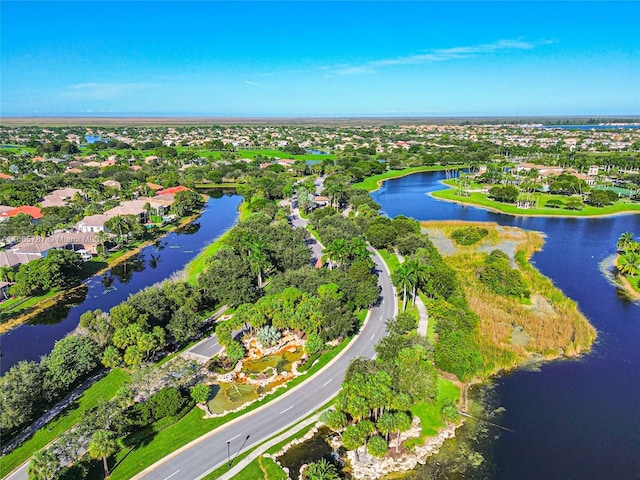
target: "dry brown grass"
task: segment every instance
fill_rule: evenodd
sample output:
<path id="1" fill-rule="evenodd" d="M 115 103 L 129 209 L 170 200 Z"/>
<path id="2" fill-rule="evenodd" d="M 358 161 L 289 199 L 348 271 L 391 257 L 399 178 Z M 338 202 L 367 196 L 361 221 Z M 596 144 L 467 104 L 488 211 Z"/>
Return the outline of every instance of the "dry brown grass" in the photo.
<path id="1" fill-rule="evenodd" d="M 467 247 L 459 247 L 458 253 L 444 260 L 455 270 L 466 294 L 470 308 L 481 318 L 476 333 L 476 339 L 484 356 L 486 373 L 490 374 L 499 370 L 513 368 L 533 354 L 540 354 L 547 358 L 562 356 L 574 356 L 588 350 L 596 337 L 595 330 L 580 312 L 575 302 L 568 298 L 545 277 L 523 259 L 528 258 L 543 246 L 543 236 L 539 233 L 485 223 L 474 223 L 490 230 L 488 238 L 498 249 L 501 242 L 518 242 L 518 266 L 532 294 L 530 303 L 513 298 L 506 298 L 489 291 L 478 279 L 476 273 L 487 253 L 477 253 L 477 248 L 486 241 Z M 457 222 L 428 222 L 428 228 L 440 228 L 448 237 L 454 229 L 471 223 Z M 512 335 L 516 327 L 522 327 L 530 338 L 525 343 L 512 341 Z"/>

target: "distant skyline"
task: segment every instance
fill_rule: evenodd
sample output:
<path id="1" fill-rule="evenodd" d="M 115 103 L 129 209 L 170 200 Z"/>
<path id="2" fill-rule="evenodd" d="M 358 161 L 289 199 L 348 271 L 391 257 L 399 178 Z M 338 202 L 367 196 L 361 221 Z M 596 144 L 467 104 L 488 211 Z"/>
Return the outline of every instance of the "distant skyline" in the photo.
<path id="1" fill-rule="evenodd" d="M 238 117 L 397 116 L 640 115 L 640 2 L 516 2 L 365 2 L 293 2 L 219 2 L 207 1 L 181 2 L 1 1 L 0 115 L 5 116 L 230 116 Z"/>

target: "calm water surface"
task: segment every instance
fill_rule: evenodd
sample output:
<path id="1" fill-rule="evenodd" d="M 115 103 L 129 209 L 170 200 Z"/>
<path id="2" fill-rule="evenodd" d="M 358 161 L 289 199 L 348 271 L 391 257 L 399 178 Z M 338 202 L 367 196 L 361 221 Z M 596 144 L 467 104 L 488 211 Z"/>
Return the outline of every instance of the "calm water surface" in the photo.
<path id="1" fill-rule="evenodd" d="M 450 219 L 494 222 L 543 232 L 547 236 L 543 250 L 532 257 L 533 263 L 571 298 L 577 301 L 581 310 L 598 331 L 598 339 L 591 353 L 577 360 L 556 361 L 544 365 L 539 372 L 519 371 L 494 379 L 491 407 L 503 406 L 506 410 L 499 423 L 515 431 L 511 433 L 496 430 L 491 442 L 485 446 L 487 462 L 477 477 L 501 479 L 640 479 L 640 306 L 621 297 L 599 270 L 599 262 L 614 253 L 617 240 L 621 232 L 630 231 L 640 237 L 640 215 L 630 215 L 593 219 L 575 219 L 515 217 L 433 199 L 427 193 L 442 188 L 443 172 L 417 174 L 385 182 L 382 188 L 371 195 L 391 218 L 401 213 L 422 220 L 443 220 Z"/>
<path id="2" fill-rule="evenodd" d="M 56 341 L 75 329 L 82 314 L 89 310 L 98 309 L 105 311 L 125 300 L 131 294 L 170 277 L 176 272 L 181 271 L 200 251 L 234 224 L 238 216 L 237 209 L 243 198 L 238 195 L 224 195 L 218 198 L 209 198 L 202 214 L 191 226 L 179 232 L 172 232 L 158 240 L 155 244 L 142 249 L 138 255 L 103 274 L 93 278 L 87 282 L 86 297 L 82 291 L 80 298 L 70 299 L 70 303 L 77 306 L 61 305 L 46 312 L 37 319 L 35 324 L 25 324 L 8 332 L 0 337 L 0 344 L 2 355 L 0 359 L 0 371 L 3 373 L 20 360 L 38 360 L 41 356 L 50 352 Z"/>

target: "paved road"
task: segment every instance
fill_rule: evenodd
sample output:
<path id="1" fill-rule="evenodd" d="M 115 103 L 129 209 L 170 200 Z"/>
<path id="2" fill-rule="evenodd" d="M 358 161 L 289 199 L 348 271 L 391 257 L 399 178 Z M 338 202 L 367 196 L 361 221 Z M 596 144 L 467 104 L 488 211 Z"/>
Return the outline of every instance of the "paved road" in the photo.
<path id="1" fill-rule="evenodd" d="M 260 409 L 242 416 L 234 422 L 226 425 L 208 434 L 172 455 L 168 456 L 136 477 L 151 480 L 166 480 L 170 478 L 184 480 L 196 480 L 225 464 L 228 457 L 227 442 L 229 442 L 229 452 L 232 457 L 244 450 L 264 441 L 279 431 L 306 416 L 333 397 L 339 390 L 346 370 L 351 359 L 359 356 L 373 358 L 375 345 L 385 334 L 385 321 L 395 316 L 397 309 L 396 297 L 387 270 L 382 261 L 376 253 L 373 258 L 380 273 L 379 280 L 381 295 L 379 303 L 373 307 L 370 317 L 359 335 L 345 352 L 329 367 L 320 372 L 288 393 L 269 403 Z"/>

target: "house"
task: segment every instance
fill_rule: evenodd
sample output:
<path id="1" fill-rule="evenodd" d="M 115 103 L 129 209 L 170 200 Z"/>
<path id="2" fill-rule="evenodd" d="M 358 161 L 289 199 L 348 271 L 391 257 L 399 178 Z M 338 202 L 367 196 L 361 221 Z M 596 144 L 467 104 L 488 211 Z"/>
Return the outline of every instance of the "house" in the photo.
<path id="1" fill-rule="evenodd" d="M 43 215 L 40 208 L 31 206 L 23 206 L 14 208 L 3 213 L 0 213 L 0 221 L 6 220 L 8 218 L 13 217 L 20 214 L 24 214 L 28 215 L 32 217 L 32 221 L 36 221 L 42 218 Z"/>
<path id="2" fill-rule="evenodd" d="M 14 178 L 13 176 L 0 172 L 0 179 L 7 180 L 13 180 Z"/>
<path id="3" fill-rule="evenodd" d="M 599 172 L 599 166 L 595 165 L 591 165 L 593 166 L 590 166 L 587 174 L 589 176 L 598 176 Z"/>
<path id="4" fill-rule="evenodd" d="M 124 201 L 118 206 L 108 210 L 103 213 L 110 217 L 121 215 L 133 215 L 138 216 L 141 221 L 145 218 L 146 215 L 145 204 L 149 202 L 142 198 L 137 198 L 139 199 Z"/>
<path id="5" fill-rule="evenodd" d="M 102 181 L 102 185 L 108 188 L 113 188 L 119 190 L 121 190 L 121 183 L 115 180 L 107 180 L 103 182 Z"/>
<path id="6" fill-rule="evenodd" d="M 182 186 L 175 186 L 177 187 L 172 187 L 165 189 L 156 191 L 156 195 L 160 195 L 169 194 L 174 195 L 179 192 L 184 191 L 190 191 L 190 189 L 186 187 Z"/>
<path id="7" fill-rule="evenodd" d="M 326 206 L 330 204 L 330 198 L 325 196 L 315 196 L 315 200 L 317 208 L 318 207 L 322 207 Z"/>
<path id="8" fill-rule="evenodd" d="M 162 190 L 164 187 L 155 183 L 147 182 L 146 184 L 148 188 L 154 191 Z"/>
<path id="9" fill-rule="evenodd" d="M 104 232 L 109 233 L 109 229 L 104 225 L 112 216 L 107 215 L 103 214 L 98 214 L 85 217 L 76 224 L 75 227 L 77 230 L 83 233 L 91 233 Z"/>
<path id="10" fill-rule="evenodd" d="M 57 249 L 66 249 L 75 251 L 82 250 L 95 253 L 97 248 L 98 243 L 95 239 L 95 235 L 87 235 L 86 233 L 74 232 L 59 232 L 46 237 L 30 237 L 4 250 L 0 251 L 0 266 L 7 266 L 15 268 L 22 264 L 25 264 L 37 259 L 44 258 L 50 250 Z"/>
<path id="11" fill-rule="evenodd" d="M 81 190 L 73 188 L 65 188 L 63 189 L 58 189 L 46 195 L 40 203 L 41 207 L 60 207 L 67 206 L 74 197 L 77 194 L 84 197 L 84 192 Z"/>

